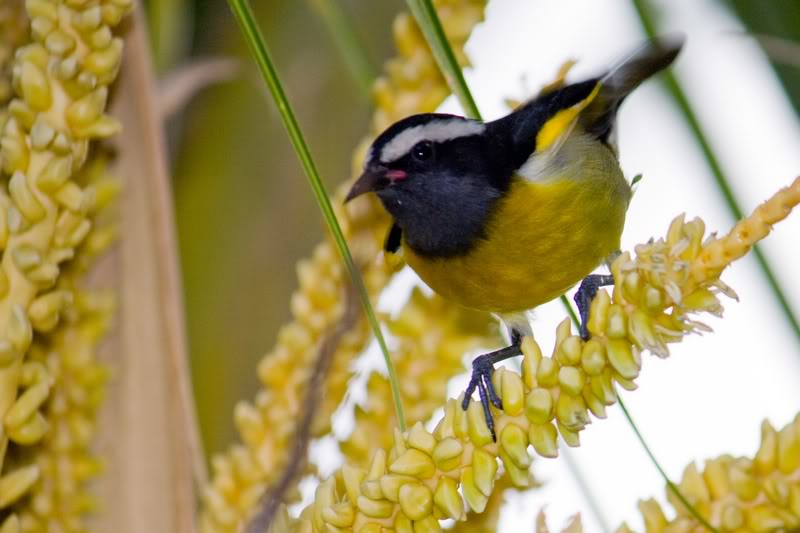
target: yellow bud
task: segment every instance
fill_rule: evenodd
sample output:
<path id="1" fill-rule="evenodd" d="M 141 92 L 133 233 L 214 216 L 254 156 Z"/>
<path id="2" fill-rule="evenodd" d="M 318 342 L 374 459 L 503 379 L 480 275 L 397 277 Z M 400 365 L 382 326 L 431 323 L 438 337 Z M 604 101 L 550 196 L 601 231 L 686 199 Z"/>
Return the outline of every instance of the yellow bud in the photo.
<path id="1" fill-rule="evenodd" d="M 747 526 L 747 531 L 758 532 L 768 532 L 780 530 L 784 527 L 784 522 L 775 510 L 766 505 L 759 505 L 745 510 Z"/>
<path id="2" fill-rule="evenodd" d="M 720 302 L 714 294 L 710 290 L 703 288 L 699 288 L 684 298 L 682 304 L 684 308 L 694 311 L 703 311 L 715 313 L 718 313 L 721 308 Z"/>
<path id="3" fill-rule="evenodd" d="M 108 93 L 108 89 L 103 86 L 72 102 L 67 108 L 65 113 L 65 117 L 69 126 L 77 131 L 87 127 L 102 117 L 106 105 Z"/>
<path id="4" fill-rule="evenodd" d="M 36 120 L 30 132 L 30 141 L 33 148 L 37 150 L 45 150 L 55 136 L 55 131 L 44 119 L 44 115 L 39 115 Z"/>
<path id="5" fill-rule="evenodd" d="M 586 374 L 590 376 L 598 375 L 602 372 L 606 365 L 605 348 L 599 340 L 593 338 L 585 343 L 581 355 L 581 365 Z"/>
<path id="6" fill-rule="evenodd" d="M 607 351 L 608 359 L 612 367 L 624 378 L 628 380 L 634 379 L 638 376 L 641 364 L 639 352 L 629 344 L 626 340 L 616 339 L 609 339 L 607 346 Z"/>
<path id="7" fill-rule="evenodd" d="M 751 501 L 757 497 L 760 491 L 760 487 L 757 481 L 750 475 L 740 468 L 734 466 L 729 469 L 729 478 L 731 487 L 739 499 L 746 501 Z"/>
<path id="8" fill-rule="evenodd" d="M 531 424 L 528 434 L 529 440 L 531 444 L 539 455 L 550 458 L 558 457 L 557 435 L 557 431 L 555 427 L 551 422 L 544 424 Z"/>
<path id="9" fill-rule="evenodd" d="M 35 223 L 43 219 L 45 215 L 45 211 L 43 206 L 30 189 L 22 172 L 15 172 L 8 184 L 8 188 L 12 198 L 17 207 L 20 211 L 30 222 Z"/>
<path id="10" fill-rule="evenodd" d="M 89 39 L 91 48 L 100 49 L 105 48 L 112 43 L 113 35 L 110 28 L 107 26 L 102 26 L 92 33 Z"/>
<path id="11" fill-rule="evenodd" d="M 570 366 L 563 366 L 559 371 L 558 379 L 561 390 L 572 396 L 576 396 L 580 395 L 585 383 L 585 377 L 582 370 L 578 368 Z"/>
<path id="12" fill-rule="evenodd" d="M 612 371 L 612 376 L 615 382 L 628 391 L 633 391 L 637 389 L 638 385 L 632 380 L 627 379 L 623 377 L 615 370 Z"/>
<path id="13" fill-rule="evenodd" d="M 102 22 L 102 15 L 100 5 L 96 5 L 79 11 L 75 17 L 73 17 L 73 23 L 77 29 L 83 32 L 88 32 L 99 27 Z"/>
<path id="14" fill-rule="evenodd" d="M 0 368 L 4 368 L 14 362 L 19 355 L 19 353 L 8 339 L 0 339 Z"/>
<path id="15" fill-rule="evenodd" d="M 561 345 L 571 334 L 571 322 L 569 318 L 566 318 L 558 324 L 556 331 L 556 341 L 555 341 L 553 357 L 555 358 Z"/>
<path id="16" fill-rule="evenodd" d="M 396 514 L 393 526 L 394 526 L 394 533 L 414 533 L 414 526 L 411 520 L 404 514 L 401 512 Z M 378 526 L 375 531 L 375 533 L 381 533 L 386 530 Z M 359 530 L 363 531 L 364 529 Z"/>
<path id="17" fill-rule="evenodd" d="M 50 86 L 46 76 L 43 70 L 35 65 L 33 61 L 23 61 L 20 77 L 21 96 L 32 109 L 39 111 L 43 111 L 48 110 L 52 102 L 52 98 Z"/>
<path id="18" fill-rule="evenodd" d="M 573 366 L 580 363 L 582 346 L 582 342 L 579 336 L 569 336 L 562 341 L 558 348 L 556 356 L 560 364 L 566 366 Z"/>
<path id="19" fill-rule="evenodd" d="M 555 415 L 554 404 L 552 395 L 549 390 L 541 388 L 537 388 L 530 391 L 526 397 L 525 414 L 529 421 L 536 424 L 544 424 L 550 421 Z"/>
<path id="20" fill-rule="evenodd" d="M 431 514 L 433 505 L 433 496 L 428 488 L 423 485 L 415 483 L 401 485 L 399 493 L 399 503 L 402 510 L 412 521 L 416 521 L 421 520 Z"/>
<path id="21" fill-rule="evenodd" d="M 389 470 L 391 473 L 413 476 L 420 479 L 426 479 L 431 477 L 435 472 L 435 466 L 431 456 L 413 448 L 407 450 L 401 455 L 390 465 Z"/>
<path id="22" fill-rule="evenodd" d="M 430 515 L 425 518 L 421 520 L 414 523 L 414 533 L 441 533 L 441 526 L 438 520 L 432 515 Z"/>
<path id="23" fill-rule="evenodd" d="M 728 478 L 728 465 L 721 460 L 712 460 L 707 462 L 703 475 L 705 482 L 708 487 L 712 497 L 715 500 L 722 500 L 731 490 Z"/>
<path id="24" fill-rule="evenodd" d="M 473 469 L 472 467 L 465 467 L 461 473 L 461 486 L 463 495 L 466 502 L 469 507 L 473 512 L 480 513 L 485 509 L 488 499 L 477 487 L 475 483 Z"/>
<path id="25" fill-rule="evenodd" d="M 741 529 L 744 525 L 744 515 L 742 511 L 735 503 L 731 502 L 723 507 L 721 515 L 721 524 L 724 529 L 732 531 Z"/>
<path id="26" fill-rule="evenodd" d="M 663 531 L 667 525 L 667 521 L 663 511 L 657 501 L 653 499 L 640 501 L 638 505 L 639 509 L 643 516 L 645 524 L 646 531 Z"/>
<path id="27" fill-rule="evenodd" d="M 769 500 L 776 506 L 780 508 L 788 507 L 790 502 L 790 486 L 786 480 L 775 474 L 774 474 L 764 482 L 764 492 Z"/>
<path id="28" fill-rule="evenodd" d="M 105 139 L 115 135 L 121 131 L 122 127 L 120 122 L 114 118 L 106 115 L 103 115 L 93 122 L 86 126 L 81 127 L 74 130 L 77 136 L 82 139 Z"/>
<path id="29" fill-rule="evenodd" d="M 467 417 L 469 438 L 472 443 L 478 448 L 493 442 L 492 434 L 488 427 L 480 402 L 472 401 L 469 406 L 466 413 Z"/>
<path id="30" fill-rule="evenodd" d="M 590 306 L 589 320 L 587 326 L 589 332 L 593 335 L 600 335 L 604 333 L 606 329 L 608 311 L 611 301 L 607 291 L 601 289 L 597 293 Z"/>
<path id="31" fill-rule="evenodd" d="M 360 469 L 344 464 L 341 470 L 343 482 L 348 500 L 351 502 L 355 502 L 360 492 L 360 486 L 367 473 Z"/>
<path id="32" fill-rule="evenodd" d="M 541 361 L 538 368 L 536 378 L 540 386 L 545 388 L 554 387 L 558 382 L 558 373 L 560 368 L 558 363 L 555 359 L 544 357 Z"/>
<path id="33" fill-rule="evenodd" d="M 530 484 L 530 477 L 528 472 L 528 468 L 521 468 L 515 464 L 513 460 L 508 455 L 502 447 L 498 455 L 503 463 L 504 468 L 509 478 L 514 486 L 520 488 L 527 488 Z"/>
<path id="34" fill-rule="evenodd" d="M 463 392 L 454 403 L 453 401 L 453 411 L 452 409 L 453 416 L 452 423 L 453 427 L 452 432 L 455 437 L 462 439 L 468 436 L 468 431 L 467 413 L 461 407 L 464 396 Z"/>
<path id="35" fill-rule="evenodd" d="M 627 337 L 627 317 L 622 307 L 616 304 L 612 304 L 609 308 L 607 318 L 607 322 L 606 333 L 609 338 L 614 339 L 621 339 Z"/>
<path id="36" fill-rule="evenodd" d="M 84 61 L 83 65 L 86 70 L 97 76 L 100 83 L 106 83 L 112 80 L 117 73 L 121 59 L 123 45 L 121 39 L 115 38 L 107 48 L 89 53 Z"/>
<path id="37" fill-rule="evenodd" d="M 503 428 L 500 434 L 500 443 L 502 448 L 515 464 L 522 469 L 527 469 L 532 462 L 527 450 L 528 444 L 528 436 L 525 430 L 513 423 L 510 423 Z"/>
<path id="38" fill-rule="evenodd" d="M 84 205 L 84 195 L 80 187 L 73 182 L 68 181 L 56 192 L 55 197 L 58 202 L 65 207 L 75 212 L 82 212 Z"/>
<path id="39" fill-rule="evenodd" d="M 574 431 L 571 429 L 566 427 L 560 420 L 556 419 L 558 430 L 566 444 L 571 447 L 580 447 L 580 439 L 578 431 Z"/>
<path id="40" fill-rule="evenodd" d="M 536 379 L 536 375 L 539 364 L 542 359 L 542 355 L 540 347 L 533 337 L 527 336 L 522 339 L 521 350 L 523 354 L 522 369 L 522 374 L 524 382 L 527 388 L 532 389 L 537 385 Z"/>
<path id="41" fill-rule="evenodd" d="M 777 454 L 778 442 L 776 431 L 766 419 L 762 424 L 761 429 L 761 444 L 754 461 L 756 473 L 763 475 L 767 475 L 775 469 L 777 464 Z"/>
<path id="42" fill-rule="evenodd" d="M 590 381 L 590 387 L 594 395 L 607 406 L 615 404 L 617 398 L 615 389 L 612 381 L 613 373 L 608 367 L 602 374 L 592 377 Z"/>
<path id="43" fill-rule="evenodd" d="M 570 431 L 577 432 L 582 430 L 589 422 L 589 418 L 586 406 L 581 396 L 573 396 L 566 394 L 560 394 L 556 404 L 556 417 L 559 422 Z"/>
<path id="44" fill-rule="evenodd" d="M 27 276 L 30 281 L 37 284 L 42 289 L 46 289 L 52 287 L 58 278 L 59 272 L 59 268 L 55 264 L 49 263 L 42 263 L 41 265 L 27 272 Z"/>
<path id="45" fill-rule="evenodd" d="M 512 416 L 516 416 L 521 413 L 523 408 L 525 399 L 523 382 L 521 378 L 516 372 L 508 371 L 502 373 L 501 378 L 501 398 L 505 414 Z"/>
<path id="46" fill-rule="evenodd" d="M 49 52 L 57 56 L 64 56 L 70 54 L 75 47 L 76 43 L 74 38 L 65 32 L 60 30 L 57 30 L 50 33 L 45 40 L 45 45 Z"/>
<path id="47" fill-rule="evenodd" d="M 386 472 L 386 452 L 382 449 L 378 449 L 374 454 L 369 467 L 366 477 L 369 480 L 377 480 Z"/>
<path id="48" fill-rule="evenodd" d="M 789 475 L 800 467 L 800 437 L 794 424 L 789 424 L 778 433 L 777 446 L 777 459 L 779 472 Z"/>
<path id="49" fill-rule="evenodd" d="M 461 465 L 461 455 L 463 451 L 463 446 L 459 440 L 452 438 L 448 438 L 439 442 L 434 449 L 432 456 L 437 468 L 446 472 L 454 469 Z"/>
<path id="50" fill-rule="evenodd" d="M 599 419 L 605 419 L 607 415 L 604 403 L 599 400 L 593 393 L 590 386 L 585 386 L 581 392 L 584 401 L 591 412 Z"/>
<path id="51" fill-rule="evenodd" d="M 484 450 L 480 449 L 475 449 L 473 453 L 472 462 L 473 477 L 475 484 L 479 491 L 487 497 L 491 495 L 493 485 L 498 467 L 496 458 Z"/>
<path id="52" fill-rule="evenodd" d="M 28 271 L 39 266 L 42 262 L 42 256 L 40 251 L 30 246 L 22 245 L 12 251 L 14 262 L 19 269 L 23 271 Z"/>
<path id="53" fill-rule="evenodd" d="M 72 295 L 69 291 L 56 290 L 38 297 L 31 303 L 28 309 L 29 317 L 34 328 L 38 331 L 47 332 L 57 323 L 61 309 L 72 301 Z"/>
<path id="54" fill-rule="evenodd" d="M 32 337 L 32 328 L 24 309 L 18 304 L 14 304 L 12 310 L 7 333 L 8 339 L 18 352 L 25 352 L 30 344 Z"/>
<path id="55" fill-rule="evenodd" d="M 444 476 L 440 478 L 435 491 L 433 500 L 436 507 L 445 517 L 457 520 L 461 520 L 464 514 L 463 506 L 464 504 L 458 491 L 456 481 L 448 477 Z"/>
<path id="56" fill-rule="evenodd" d="M 39 383 L 27 389 L 15 402 L 5 415 L 4 423 L 6 428 L 15 428 L 20 426 L 33 416 L 35 411 L 37 411 L 48 397 L 50 389 L 49 383 Z"/>
<path id="57" fill-rule="evenodd" d="M 18 444 L 25 446 L 30 446 L 40 441 L 48 431 L 49 426 L 47 421 L 41 413 L 37 411 L 27 420 L 22 424 L 16 427 L 8 428 L 8 434 L 11 440 Z"/>
<path id="58" fill-rule="evenodd" d="M 14 502 L 26 493 L 40 477 L 40 470 L 38 466 L 33 465 L 18 469 L 3 476 L 0 480 L 0 507 L 5 508 Z"/>
<path id="59" fill-rule="evenodd" d="M 409 446 L 430 455 L 433 451 L 437 443 L 434 437 L 424 429 L 421 422 L 417 422 L 411 430 L 408 437 L 407 442 Z"/>
<path id="60" fill-rule="evenodd" d="M 393 510 L 393 504 L 387 500 L 375 500 L 362 496 L 357 496 L 356 504 L 360 512 L 370 518 L 384 519 L 391 517 Z"/>
<path id="61" fill-rule="evenodd" d="M 404 484 L 417 482 L 417 479 L 411 476 L 388 474 L 381 477 L 379 481 L 381 492 L 386 499 L 396 503 L 399 501 L 399 493 L 400 489 Z"/>

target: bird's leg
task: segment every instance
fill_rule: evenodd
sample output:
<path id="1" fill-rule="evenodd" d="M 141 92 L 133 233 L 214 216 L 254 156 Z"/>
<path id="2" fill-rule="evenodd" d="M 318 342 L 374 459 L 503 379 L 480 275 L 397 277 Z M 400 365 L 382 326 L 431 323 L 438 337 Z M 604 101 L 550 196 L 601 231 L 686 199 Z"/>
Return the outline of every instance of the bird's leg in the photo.
<path id="1" fill-rule="evenodd" d="M 574 300 L 577 305 L 580 317 L 580 335 L 583 340 L 588 340 L 590 336 L 588 330 L 588 321 L 590 305 L 600 287 L 606 286 L 614 284 L 614 279 L 612 275 L 602 275 L 594 274 L 586 277 L 582 282 L 577 292 L 574 297 Z"/>
<path id="2" fill-rule="evenodd" d="M 521 347 L 522 335 L 512 328 L 511 333 L 511 345 L 501 349 L 476 357 L 473 361 L 471 378 L 466 390 L 462 403 L 462 409 L 467 410 L 473 393 L 477 388 L 483 409 L 486 422 L 495 443 L 496 437 L 493 418 L 490 409 L 489 401 L 498 409 L 503 410 L 502 402 L 495 390 L 491 379 L 494 371 L 494 365 L 499 362 L 521 354 Z"/>

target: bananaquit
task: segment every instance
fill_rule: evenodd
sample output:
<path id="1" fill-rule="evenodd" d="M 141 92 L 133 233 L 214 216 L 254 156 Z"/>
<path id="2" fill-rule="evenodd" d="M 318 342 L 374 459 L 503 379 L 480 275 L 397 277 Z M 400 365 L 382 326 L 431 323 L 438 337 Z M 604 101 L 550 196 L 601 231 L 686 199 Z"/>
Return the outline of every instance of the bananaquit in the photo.
<path id="1" fill-rule="evenodd" d="M 605 75 L 545 92 L 499 120 L 485 123 L 452 115 L 432 113 L 411 116 L 392 125 L 375 140 L 368 153 L 364 171 L 347 196 L 347 201 L 367 192 L 375 192 L 394 221 L 386 242 L 387 251 L 394 252 L 401 246 L 408 265 L 438 294 L 463 306 L 497 314 L 510 329 L 511 346 L 476 357 L 462 406 L 465 410 L 477 388 L 488 426 L 495 436 L 490 404 L 503 409 L 491 381 L 495 363 L 520 354 L 521 336 L 530 330 L 524 313 L 559 296 L 583 279 L 575 298 L 582 319 L 581 334 L 585 339 L 589 304 L 600 286 L 614 283 L 611 275 L 589 275 L 618 251 L 631 189 L 620 168 L 614 138 L 615 119 L 621 103 L 640 83 L 671 64 L 683 46 L 683 36 L 669 36 L 646 43 Z"/>

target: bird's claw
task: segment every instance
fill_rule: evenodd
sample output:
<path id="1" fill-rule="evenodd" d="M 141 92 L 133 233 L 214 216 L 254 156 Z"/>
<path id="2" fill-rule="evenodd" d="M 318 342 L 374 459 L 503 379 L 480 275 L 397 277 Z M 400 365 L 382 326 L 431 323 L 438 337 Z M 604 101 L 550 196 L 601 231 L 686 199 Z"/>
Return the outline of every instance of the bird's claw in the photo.
<path id="1" fill-rule="evenodd" d="M 588 329 L 588 322 L 590 306 L 600 287 L 614 284 L 614 280 L 612 275 L 589 275 L 582 281 L 580 286 L 574 297 L 574 300 L 578 308 L 580 319 L 580 336 L 584 341 L 588 341 L 590 337 Z"/>
<path id="2" fill-rule="evenodd" d="M 476 358 L 473 362 L 473 368 L 471 378 L 462 401 L 462 409 L 467 410 L 473 393 L 477 388 L 483 409 L 485 420 L 495 442 L 497 441 L 496 436 L 493 417 L 490 409 L 490 403 L 500 410 L 504 409 L 503 408 L 502 402 L 495 390 L 491 379 L 494 372 L 494 367 L 490 357 L 483 355 Z"/>

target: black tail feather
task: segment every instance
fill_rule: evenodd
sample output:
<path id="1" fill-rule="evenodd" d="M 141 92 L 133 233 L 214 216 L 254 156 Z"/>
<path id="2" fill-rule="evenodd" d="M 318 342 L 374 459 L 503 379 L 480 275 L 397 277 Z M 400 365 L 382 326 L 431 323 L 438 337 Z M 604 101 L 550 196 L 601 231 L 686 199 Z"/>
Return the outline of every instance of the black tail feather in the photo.
<path id="1" fill-rule="evenodd" d="M 580 117 L 585 130 L 604 142 L 608 142 L 613 129 L 618 109 L 626 97 L 644 81 L 669 66 L 675 59 L 685 43 L 685 36 L 681 34 L 671 34 L 649 41 L 634 52 L 602 78 L 600 92 L 590 106 Z"/>

